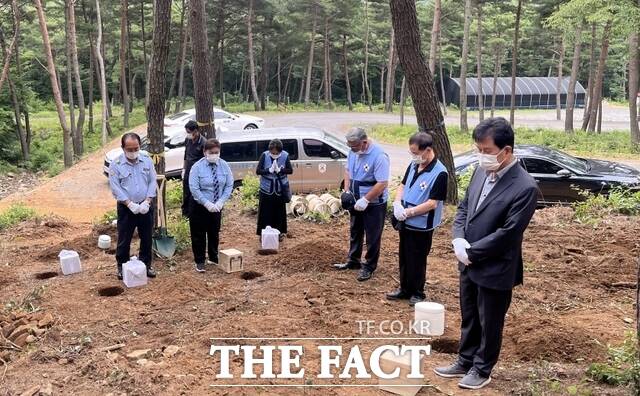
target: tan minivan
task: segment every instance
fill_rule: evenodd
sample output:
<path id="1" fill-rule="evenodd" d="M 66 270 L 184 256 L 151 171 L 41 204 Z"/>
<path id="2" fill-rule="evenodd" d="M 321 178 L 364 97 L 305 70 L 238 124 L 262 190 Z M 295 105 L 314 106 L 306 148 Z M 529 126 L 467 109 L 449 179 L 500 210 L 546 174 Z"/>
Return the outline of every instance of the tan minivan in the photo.
<path id="1" fill-rule="evenodd" d="M 283 142 L 284 148 L 289 154 L 293 169 L 293 174 L 289 176 L 292 193 L 306 193 L 327 190 L 334 190 L 342 187 L 347 156 L 349 149 L 342 139 L 319 128 L 307 127 L 277 127 L 273 128 L 222 132 L 218 135 L 221 145 L 221 157 L 229 163 L 233 173 L 236 186 L 240 185 L 243 178 L 249 175 L 255 175 L 255 171 L 260 155 L 267 150 L 269 142 L 276 137 Z M 168 177 L 180 177 L 183 164 L 185 134 L 178 134 L 165 140 L 165 172 Z M 123 152 L 119 148 L 107 154 L 104 165 L 107 169 L 110 162 Z M 147 148 L 143 138 L 143 150 Z"/>

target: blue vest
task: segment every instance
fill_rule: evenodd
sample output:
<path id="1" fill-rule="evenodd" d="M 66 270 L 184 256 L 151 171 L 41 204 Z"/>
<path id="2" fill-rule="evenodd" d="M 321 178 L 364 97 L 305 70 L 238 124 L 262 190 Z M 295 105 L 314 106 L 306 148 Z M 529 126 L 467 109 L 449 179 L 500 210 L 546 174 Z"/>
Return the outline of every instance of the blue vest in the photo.
<path id="1" fill-rule="evenodd" d="M 274 173 L 269 173 L 260 176 L 260 190 L 264 193 L 270 195 L 276 194 L 277 195 L 281 195 L 283 187 L 288 187 L 289 184 L 287 175 L 278 176 Z M 264 151 L 264 162 L 263 169 L 268 172 L 274 161 L 271 157 L 269 151 Z M 289 154 L 283 150 L 279 158 L 276 160 L 279 167 L 284 169 Z"/>
<path id="2" fill-rule="evenodd" d="M 437 159 L 436 163 L 431 171 L 420 174 L 414 183 L 410 186 L 417 169 L 416 165 L 410 165 L 407 179 L 407 183 L 404 187 L 402 202 L 403 207 L 408 208 L 417 206 L 427 201 L 431 192 L 434 183 L 436 179 L 441 172 L 447 172 L 446 167 Z M 427 231 L 434 229 L 439 226 L 442 220 L 442 214 L 444 205 L 442 201 L 439 201 L 435 209 L 424 214 L 411 217 L 405 220 L 405 225 L 409 226 L 416 229 Z"/>
<path id="3" fill-rule="evenodd" d="M 349 173 L 350 181 L 350 190 L 356 199 L 363 197 L 367 194 L 378 181 L 375 178 L 374 171 L 374 165 L 377 161 L 379 156 L 386 155 L 379 145 L 372 145 L 370 152 L 358 155 L 350 151 L 347 160 L 347 169 Z M 388 195 L 387 188 L 379 197 L 377 201 L 372 201 L 371 204 L 380 204 L 385 202 Z"/>

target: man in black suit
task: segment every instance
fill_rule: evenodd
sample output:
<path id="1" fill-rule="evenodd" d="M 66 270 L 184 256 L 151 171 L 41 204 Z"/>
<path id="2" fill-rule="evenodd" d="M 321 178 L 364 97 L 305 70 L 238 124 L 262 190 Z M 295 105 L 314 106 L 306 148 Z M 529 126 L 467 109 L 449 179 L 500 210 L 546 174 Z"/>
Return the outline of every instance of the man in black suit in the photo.
<path id="1" fill-rule="evenodd" d="M 523 282 L 522 242 L 524 233 L 535 211 L 538 191 L 535 180 L 522 167 L 513 153 L 514 133 L 509 123 L 502 117 L 487 119 L 478 124 L 473 133 L 479 166 L 474 173 L 463 200 L 459 205 L 453 227 L 453 244 L 460 273 L 461 336 L 458 359 L 451 366 L 435 368 L 436 375 L 448 378 L 463 377 L 458 384 L 461 388 L 480 389 L 489 383 L 491 371 L 497 362 L 500 350 L 505 316 L 511 301 L 512 289 Z"/>

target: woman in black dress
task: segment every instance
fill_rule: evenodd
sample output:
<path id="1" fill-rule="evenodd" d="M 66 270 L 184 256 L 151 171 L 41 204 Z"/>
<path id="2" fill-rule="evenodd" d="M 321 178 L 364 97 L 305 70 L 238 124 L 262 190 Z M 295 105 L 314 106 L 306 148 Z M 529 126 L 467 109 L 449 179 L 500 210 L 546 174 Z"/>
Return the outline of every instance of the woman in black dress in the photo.
<path id="1" fill-rule="evenodd" d="M 291 194 L 287 175 L 293 174 L 293 169 L 287 152 L 283 150 L 283 143 L 278 139 L 274 139 L 269 143 L 268 150 L 262 153 L 255 173 L 260 176 L 260 187 L 257 229 L 256 234 L 261 235 L 262 230 L 268 226 L 280 230 L 281 240 L 287 232 L 286 203 L 290 201 Z"/>

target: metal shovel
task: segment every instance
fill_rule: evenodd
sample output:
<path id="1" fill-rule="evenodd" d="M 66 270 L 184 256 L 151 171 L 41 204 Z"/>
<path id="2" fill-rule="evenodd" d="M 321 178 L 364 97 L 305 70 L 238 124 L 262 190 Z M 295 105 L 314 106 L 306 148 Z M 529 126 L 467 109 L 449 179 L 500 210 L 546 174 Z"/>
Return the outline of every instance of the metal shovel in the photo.
<path id="1" fill-rule="evenodd" d="M 166 212 L 164 204 L 165 198 L 165 179 L 164 175 L 159 175 L 158 178 L 157 211 L 157 225 L 153 235 L 153 249 L 160 257 L 171 258 L 175 254 L 176 248 L 176 243 L 175 238 L 168 233 L 167 226 Z"/>

